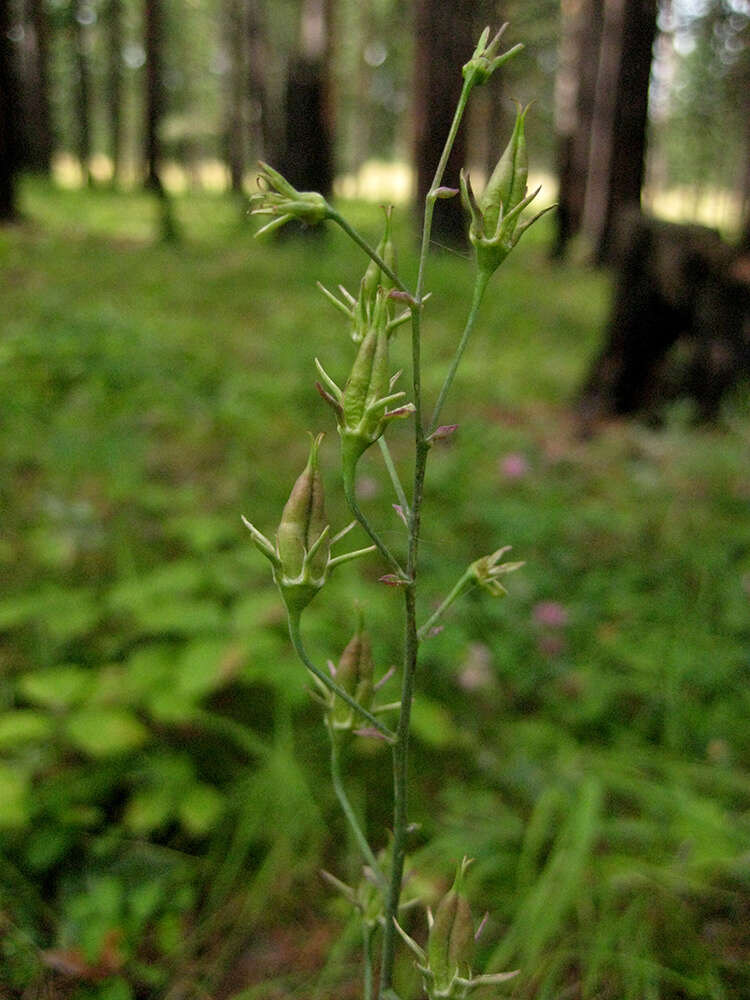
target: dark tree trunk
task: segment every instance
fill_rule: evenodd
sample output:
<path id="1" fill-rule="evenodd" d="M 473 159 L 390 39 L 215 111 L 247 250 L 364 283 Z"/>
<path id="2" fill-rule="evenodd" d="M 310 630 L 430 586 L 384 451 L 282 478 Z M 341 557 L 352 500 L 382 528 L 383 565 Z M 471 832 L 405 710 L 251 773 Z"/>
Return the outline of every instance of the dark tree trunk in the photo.
<path id="1" fill-rule="evenodd" d="M 716 416 L 723 396 L 742 378 L 750 378 L 750 259 L 722 242 L 714 231 L 698 226 L 674 225 L 645 217 L 636 211 L 625 211 L 619 217 L 617 240 L 613 246 L 618 266 L 618 284 L 605 344 L 592 366 L 579 398 L 579 411 L 587 427 L 602 416 L 640 413 L 658 415 L 664 403 L 681 396 L 695 400 L 698 415 L 706 420 Z"/>
<path id="2" fill-rule="evenodd" d="M 76 71 L 76 82 L 75 95 L 77 126 L 77 150 L 84 181 L 90 184 L 92 180 L 90 171 L 91 149 L 91 89 L 89 59 L 88 6 L 80 0 L 74 0 L 71 6 L 71 19 Z"/>
<path id="3" fill-rule="evenodd" d="M 302 7 L 302 27 L 299 53 L 290 61 L 285 99 L 285 153 L 282 159 L 282 172 L 297 189 L 318 191 L 327 196 L 332 190 L 334 169 L 333 156 L 333 119 L 329 70 L 331 52 L 332 0 L 304 0 Z"/>
<path id="4" fill-rule="evenodd" d="M 165 106 L 162 61 L 164 30 L 162 0 L 144 0 L 144 30 L 146 62 L 145 141 L 145 186 L 157 196 L 160 208 L 161 237 L 165 241 L 174 241 L 179 237 L 174 217 L 171 199 L 163 185 L 160 174 L 161 149 L 160 128 Z"/>
<path id="5" fill-rule="evenodd" d="M 605 263 L 610 255 L 616 217 L 623 209 L 639 206 L 645 159 L 648 91 L 653 46 L 656 30 L 656 0 L 605 0 L 603 25 L 596 84 L 585 201 L 583 208 L 583 228 L 593 243 L 597 263 Z"/>
<path id="6" fill-rule="evenodd" d="M 9 37 L 10 23 L 8 4 L 0 1 L 0 222 L 13 221 L 17 216 L 15 176 L 18 164 L 18 123 L 16 118 L 17 94 L 13 47 Z"/>
<path id="7" fill-rule="evenodd" d="M 581 231 L 590 152 L 591 134 L 595 103 L 596 73 L 603 21 L 604 0 L 563 0 L 561 8 L 561 30 L 560 61 L 556 82 L 556 109 L 558 144 L 558 163 L 559 185 L 556 240 L 553 249 L 553 256 L 562 256 L 569 240 Z"/>
<path id="8" fill-rule="evenodd" d="M 109 0 L 107 11 L 108 33 L 107 114 L 109 129 L 110 152 L 112 160 L 112 181 L 116 184 L 119 178 L 122 167 L 123 133 L 122 102 L 123 79 L 122 66 L 123 31 L 123 7 L 122 0 Z"/>
<path id="9" fill-rule="evenodd" d="M 24 149 L 22 155 L 24 166 L 31 170 L 46 174 L 50 170 L 53 146 L 49 90 L 49 26 L 43 0 L 27 0 L 26 13 L 24 93 L 23 111 L 24 115 Z"/>
<path id="10" fill-rule="evenodd" d="M 471 56 L 476 40 L 474 36 L 474 3 L 469 0 L 454 0 L 448 11 L 443 0 L 418 0 L 416 7 L 415 34 L 414 127 L 414 156 L 417 184 L 417 209 L 421 223 L 425 197 L 428 192 L 448 134 L 462 85 L 461 69 Z M 433 223 L 433 234 L 436 241 L 454 246 L 465 244 L 466 228 L 460 199 L 437 200 Z M 466 131 L 462 128 L 459 132 L 444 177 L 444 185 L 458 188 L 459 173 L 466 160 Z"/>
<path id="11" fill-rule="evenodd" d="M 278 154 L 281 147 L 279 136 L 278 122 L 274 118 L 269 105 L 266 74 L 269 59 L 264 0 L 246 0 L 247 8 L 248 95 L 250 103 L 252 130 L 252 144 L 256 158 L 260 158 L 272 163 L 278 161 Z"/>
<path id="12" fill-rule="evenodd" d="M 246 0 L 225 0 L 224 11 L 224 32 L 230 63 L 226 79 L 225 104 L 225 142 L 226 158 L 229 168 L 232 192 L 241 194 L 246 161 L 247 130 L 247 113 L 246 104 L 248 93 L 246 54 L 249 40 L 246 22 Z"/>
<path id="13" fill-rule="evenodd" d="M 163 188 L 159 172 L 161 155 L 160 126 L 164 108 L 164 93 L 162 72 L 163 18 L 162 0 L 144 0 L 144 29 L 146 82 L 144 134 L 145 186 L 161 195 Z"/>

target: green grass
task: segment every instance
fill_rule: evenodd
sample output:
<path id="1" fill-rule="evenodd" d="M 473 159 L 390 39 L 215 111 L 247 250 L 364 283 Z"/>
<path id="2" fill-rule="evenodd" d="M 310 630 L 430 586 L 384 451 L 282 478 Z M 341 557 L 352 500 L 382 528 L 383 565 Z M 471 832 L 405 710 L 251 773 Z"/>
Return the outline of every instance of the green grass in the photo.
<path id="1" fill-rule="evenodd" d="M 238 204 L 201 194 L 175 201 L 181 243 L 160 244 L 156 206 L 141 195 L 57 190 L 32 182 L 23 189 L 24 225 L 0 232 L 0 393 L 0 579 L 0 988 L 12 995 L 46 988 L 77 1000 L 213 994 L 244 954 L 233 988 L 242 997 L 342 996 L 355 958 L 347 947 L 330 950 L 332 933 L 349 915 L 316 876 L 321 866 L 356 879 L 356 858 L 325 779 L 326 747 L 320 717 L 289 647 L 278 597 L 240 522 L 240 513 L 272 533 L 292 481 L 305 462 L 307 430 L 327 429 L 322 458 L 333 528 L 349 520 L 336 481 L 336 433 L 313 384 L 315 355 L 336 380 L 345 378 L 353 347 L 314 282 L 356 288 L 365 261 L 339 234 L 258 245 Z M 474 594 L 448 613 L 444 632 L 426 642 L 415 712 L 412 869 L 426 901 L 437 892 L 464 853 L 477 858 L 469 883 L 478 905 L 492 913 L 481 949 L 491 969 L 521 967 L 514 997 L 741 999 L 750 981 L 750 699 L 747 682 L 750 665 L 750 422 L 737 401 L 712 428 L 690 428 L 676 409 L 662 429 L 614 422 L 589 441 L 577 438 L 569 404 L 601 337 L 610 290 L 603 276 L 545 260 L 545 232 L 531 231 L 492 283 L 477 332 L 443 416 L 460 430 L 431 456 L 425 512 L 422 579 L 425 617 L 470 561 L 505 543 L 528 565 L 510 579 L 510 597 L 497 603 Z M 377 582 L 384 568 L 376 560 L 342 568 L 308 611 L 304 629 L 317 663 L 337 658 L 354 625 L 354 597 L 363 599 L 381 670 L 397 660 L 401 631 L 399 598 Z M 430 273 L 424 349 L 426 393 L 434 399 L 463 319 L 473 274 L 461 255 L 439 254 Z M 389 764 L 382 752 L 363 745 L 348 761 L 352 798 L 379 846 L 389 821 Z M 363 459 L 368 510 L 395 549 L 404 544 L 387 481 L 376 454 Z M 352 204 L 353 220 L 374 238 L 380 226 L 376 208 Z M 397 233 L 405 276 L 414 271 L 413 239 L 404 220 Z M 397 461 L 407 453 L 410 428 L 401 424 L 391 438 Z M 409 346 L 403 332 L 394 346 L 394 365 L 408 369 Z M 405 998 L 417 994 L 407 956 L 399 972 Z M 66 960 L 80 971 L 66 979 L 53 970 Z M 279 958 L 285 933 L 298 960 Z"/>

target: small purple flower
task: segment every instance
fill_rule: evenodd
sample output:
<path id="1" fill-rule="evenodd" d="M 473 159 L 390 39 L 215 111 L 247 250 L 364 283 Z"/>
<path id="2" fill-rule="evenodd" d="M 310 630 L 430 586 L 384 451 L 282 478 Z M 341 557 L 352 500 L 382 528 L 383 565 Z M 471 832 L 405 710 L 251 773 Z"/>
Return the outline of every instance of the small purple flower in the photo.
<path id="1" fill-rule="evenodd" d="M 503 457 L 499 464 L 500 472 L 505 479 L 512 480 L 516 480 L 524 478 L 530 472 L 530 467 L 528 462 L 524 455 L 520 453 L 511 453 Z"/>
<path id="2" fill-rule="evenodd" d="M 533 609 L 532 613 L 534 622 L 538 625 L 553 628 L 562 628 L 568 623 L 568 613 L 565 607 L 558 602 L 552 601 L 544 601 L 536 604 Z"/>

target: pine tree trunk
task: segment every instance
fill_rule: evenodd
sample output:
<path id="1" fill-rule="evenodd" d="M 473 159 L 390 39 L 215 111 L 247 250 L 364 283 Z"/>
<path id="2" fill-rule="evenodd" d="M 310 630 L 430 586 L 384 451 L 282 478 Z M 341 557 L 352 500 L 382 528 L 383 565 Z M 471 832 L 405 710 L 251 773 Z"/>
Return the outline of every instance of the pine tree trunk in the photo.
<path id="1" fill-rule="evenodd" d="M 17 216 L 15 175 L 18 163 L 16 101 L 17 89 L 12 44 L 9 37 L 10 24 L 8 4 L 0 1 L 0 223 L 13 221 Z"/>
<path id="2" fill-rule="evenodd" d="M 334 169 L 333 156 L 333 115 L 331 95 L 330 62 L 332 51 L 332 0 L 304 0 L 302 7 L 300 47 L 298 54 L 290 60 L 285 101 L 285 153 L 282 159 L 282 172 L 297 189 L 318 191 L 327 196 L 332 191 Z"/>
<path id="3" fill-rule="evenodd" d="M 225 106 L 225 137 L 224 142 L 232 192 L 242 193 L 246 158 L 247 132 L 247 115 L 246 104 L 248 92 L 247 75 L 247 61 L 248 33 L 246 23 L 246 0 L 225 0 L 223 15 L 225 37 L 230 64 L 226 77 Z"/>
<path id="4" fill-rule="evenodd" d="M 609 260 L 616 218 L 624 209 L 639 207 L 645 160 L 648 92 L 653 46 L 656 30 L 656 0 L 605 0 L 603 26 L 595 93 L 595 106 L 592 124 L 587 182 L 582 224 L 595 249 L 595 259 L 600 264 Z"/>
<path id="5" fill-rule="evenodd" d="M 159 172 L 161 154 L 159 130 L 164 107 L 162 72 L 162 36 L 163 32 L 162 15 L 162 0 L 144 0 L 144 34 L 146 61 L 146 91 L 144 132 L 145 180 L 146 187 L 160 194 L 164 191 Z"/>
<path id="6" fill-rule="evenodd" d="M 120 176 L 122 168 L 123 133 L 122 104 L 123 75 L 122 70 L 122 52 L 123 42 L 122 29 L 123 7 L 122 0 L 109 0 L 107 11 L 108 35 L 107 114 L 109 128 L 110 150 L 112 161 L 112 181 L 116 184 Z"/>
<path id="7" fill-rule="evenodd" d="M 49 173 L 53 149 L 49 88 L 49 26 L 43 0 L 26 0 L 26 70 L 24 74 L 24 164 L 27 168 L 42 173 Z"/>
<path id="8" fill-rule="evenodd" d="M 70 10 L 76 73 L 75 99 L 77 123 L 77 151 L 84 182 L 90 184 L 92 180 L 90 171 L 91 149 L 91 88 L 88 49 L 89 39 L 87 25 L 87 7 L 81 0 L 73 0 Z"/>
<path id="9" fill-rule="evenodd" d="M 552 251 L 554 256 L 562 256 L 569 240 L 581 231 L 595 102 L 596 72 L 602 30 L 604 0 L 562 0 L 560 60 L 556 81 L 556 113 L 559 186 L 556 241 Z"/>
<path id="10" fill-rule="evenodd" d="M 448 10 L 443 0 L 418 0 L 416 7 L 415 33 L 414 126 L 414 161 L 416 169 L 416 197 L 420 223 L 426 197 L 450 127 L 462 84 L 461 68 L 471 56 L 476 40 L 474 36 L 474 4 L 469 0 L 455 0 Z M 437 242 L 457 247 L 465 243 L 465 222 L 460 200 L 455 198 L 436 202 L 432 232 Z M 445 171 L 444 185 L 458 188 L 460 170 L 466 159 L 466 131 L 461 128 Z"/>

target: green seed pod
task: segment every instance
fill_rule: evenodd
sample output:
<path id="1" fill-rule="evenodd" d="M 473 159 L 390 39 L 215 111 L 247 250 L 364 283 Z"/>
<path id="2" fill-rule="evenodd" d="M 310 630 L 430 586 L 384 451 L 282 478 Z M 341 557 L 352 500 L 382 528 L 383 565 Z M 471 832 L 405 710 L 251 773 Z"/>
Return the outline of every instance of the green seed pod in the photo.
<path id="1" fill-rule="evenodd" d="M 370 639 L 368 635 L 363 629 L 363 623 L 360 616 L 357 630 L 342 652 L 335 676 L 336 682 L 363 707 L 369 710 L 372 704 L 374 689 L 373 685 L 374 669 Z M 350 729 L 354 721 L 353 710 L 339 698 L 334 698 L 330 720 L 334 729 Z"/>
<path id="2" fill-rule="evenodd" d="M 496 231 L 501 215 L 506 216 L 525 196 L 528 172 L 528 162 L 525 135 L 525 118 L 528 108 L 522 110 L 518 105 L 512 137 L 498 162 L 482 195 L 479 200 L 479 206 L 484 219 L 484 232 L 491 237 Z"/>
<path id="3" fill-rule="evenodd" d="M 296 481 L 283 511 L 277 534 L 277 545 L 282 577 L 291 579 L 299 577 L 303 570 L 306 555 L 320 537 L 327 525 L 324 507 L 323 485 L 318 466 L 318 450 L 323 434 L 312 439 L 307 465 Z M 329 556 L 330 545 L 326 539 L 317 549 L 310 562 L 309 570 L 312 578 L 320 578 L 324 575 Z"/>
<path id="4" fill-rule="evenodd" d="M 379 287 L 389 291 L 393 286 L 391 279 L 383 273 L 380 267 L 374 260 L 370 260 L 360 284 L 359 296 L 354 309 L 354 324 L 352 335 L 355 342 L 360 342 L 366 335 L 373 322 L 377 306 Z M 377 248 L 377 253 L 391 270 L 395 270 L 395 249 L 392 239 L 392 205 L 384 208 L 386 219 L 384 234 Z"/>
<path id="5" fill-rule="evenodd" d="M 437 908 L 429 934 L 427 950 L 428 966 L 435 978 L 435 985 L 440 989 L 446 988 L 456 974 L 470 978 L 474 951 L 474 929 L 469 903 L 461 891 L 461 884 L 466 861 L 459 868 L 453 887 L 443 898 Z"/>

